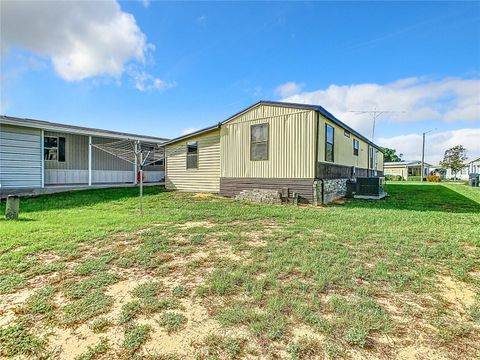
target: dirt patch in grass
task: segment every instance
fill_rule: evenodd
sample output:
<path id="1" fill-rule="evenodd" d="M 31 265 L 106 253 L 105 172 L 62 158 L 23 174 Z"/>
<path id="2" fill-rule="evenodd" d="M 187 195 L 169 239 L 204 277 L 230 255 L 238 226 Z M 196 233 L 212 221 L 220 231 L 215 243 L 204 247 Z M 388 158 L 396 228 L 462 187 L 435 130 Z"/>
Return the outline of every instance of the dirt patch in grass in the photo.
<path id="1" fill-rule="evenodd" d="M 190 221 L 176 226 L 182 229 L 189 229 L 198 227 L 203 228 L 210 228 L 216 226 L 216 224 L 208 221 Z"/>
<path id="2" fill-rule="evenodd" d="M 48 264 L 62 260 L 62 257 L 56 253 L 52 251 L 48 251 L 44 252 L 41 252 L 27 257 L 27 259 L 37 260 L 38 261 L 43 264 Z"/>
<path id="3" fill-rule="evenodd" d="M 439 283 L 439 287 L 441 295 L 448 301 L 455 306 L 459 307 L 464 309 L 473 305 L 475 301 L 475 297 L 476 295 L 473 289 L 466 284 L 458 281 L 449 276 L 438 276 Z"/>
<path id="4" fill-rule="evenodd" d="M 414 345 L 403 348 L 396 353 L 396 358 L 400 360 L 412 360 L 429 359 L 444 360 L 449 359 L 442 354 L 442 353 L 431 347 L 423 345 L 419 343 Z"/>
<path id="5" fill-rule="evenodd" d="M 15 309 L 22 304 L 34 293 L 35 289 L 23 289 L 14 293 L 8 294 L 4 294 L 0 296 L 0 326 L 4 326 L 8 325 L 13 322 L 16 318 Z"/>
<path id="6" fill-rule="evenodd" d="M 212 197 L 214 195 L 211 193 L 195 193 L 197 194 L 193 195 L 194 198 L 198 198 L 203 199 Z"/>

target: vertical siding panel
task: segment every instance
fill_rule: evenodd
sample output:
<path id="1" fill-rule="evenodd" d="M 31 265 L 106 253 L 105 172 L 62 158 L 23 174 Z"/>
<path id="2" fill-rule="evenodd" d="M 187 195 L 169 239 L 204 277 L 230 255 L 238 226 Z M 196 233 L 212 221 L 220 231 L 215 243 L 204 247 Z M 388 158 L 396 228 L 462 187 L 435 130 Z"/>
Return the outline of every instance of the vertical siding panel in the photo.
<path id="1" fill-rule="evenodd" d="M 245 177 L 286 178 L 313 178 L 315 170 L 314 164 L 315 150 L 315 111 L 274 106 L 261 105 L 240 115 L 236 118 L 222 126 L 221 151 L 223 155 L 222 168 L 222 177 Z M 250 161 L 250 125 L 269 123 L 269 159 L 265 161 Z"/>
<path id="2" fill-rule="evenodd" d="M 319 133 L 318 162 L 325 162 L 325 124 L 328 124 L 334 127 L 335 131 L 334 154 L 334 164 L 346 166 L 353 166 L 364 169 L 368 169 L 368 150 L 369 144 L 352 133 L 351 132 L 350 137 L 344 136 L 344 129 L 330 121 L 321 115 L 320 116 L 319 123 L 320 129 Z M 353 139 L 359 140 L 359 155 L 354 157 L 353 153 Z M 377 170 L 382 171 L 383 169 L 383 154 L 379 150 L 378 155 L 378 165 Z"/>

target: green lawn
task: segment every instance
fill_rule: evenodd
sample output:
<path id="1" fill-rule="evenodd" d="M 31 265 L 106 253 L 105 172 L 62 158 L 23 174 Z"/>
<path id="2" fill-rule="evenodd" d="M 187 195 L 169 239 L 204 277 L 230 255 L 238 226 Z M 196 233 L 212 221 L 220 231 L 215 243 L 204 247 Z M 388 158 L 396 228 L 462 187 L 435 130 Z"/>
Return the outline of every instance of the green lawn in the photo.
<path id="1" fill-rule="evenodd" d="M 105 189 L 53 195 L 21 200 L 21 214 L 19 222 L 0 220 L 0 313 L 4 318 L 0 323 L 0 356 L 46 356 L 65 358 L 132 357 L 134 353 L 153 358 L 293 358 L 411 357 L 471 359 L 480 355 L 480 189 L 465 186 L 406 182 L 387 184 L 388 198 L 381 201 L 350 200 L 326 207 L 260 205 L 211 196 L 169 192 L 147 187 L 144 204 L 145 216 L 138 216 L 137 189 Z M 65 340 L 71 330 L 80 335 L 77 343 Z"/>

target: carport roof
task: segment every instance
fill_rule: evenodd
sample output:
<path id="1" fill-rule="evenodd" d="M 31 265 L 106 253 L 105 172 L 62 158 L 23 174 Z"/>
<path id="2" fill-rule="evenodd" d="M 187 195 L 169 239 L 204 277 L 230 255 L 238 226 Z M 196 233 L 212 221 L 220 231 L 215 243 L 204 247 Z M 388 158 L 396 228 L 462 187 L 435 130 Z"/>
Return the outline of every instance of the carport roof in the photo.
<path id="1" fill-rule="evenodd" d="M 167 138 L 158 137 L 114 131 L 101 129 L 84 127 L 78 126 L 51 122 L 42 120 L 23 118 L 1 115 L 0 118 L 0 124 L 20 126 L 41 129 L 52 131 L 64 132 L 77 134 L 94 136 L 136 140 L 153 142 L 158 143 L 163 143 L 167 141 Z"/>

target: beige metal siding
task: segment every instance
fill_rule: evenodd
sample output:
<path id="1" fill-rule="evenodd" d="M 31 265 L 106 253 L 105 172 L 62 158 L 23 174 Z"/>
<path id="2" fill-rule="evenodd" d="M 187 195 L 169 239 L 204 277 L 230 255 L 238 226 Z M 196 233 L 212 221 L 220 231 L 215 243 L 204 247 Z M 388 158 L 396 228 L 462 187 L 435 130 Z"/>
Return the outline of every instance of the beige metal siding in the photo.
<path id="1" fill-rule="evenodd" d="M 369 168 L 368 157 L 369 145 L 363 140 L 357 137 L 352 133 L 350 133 L 350 137 L 345 136 L 345 130 L 341 127 L 325 118 L 321 115 L 319 115 L 319 130 L 318 137 L 319 141 L 318 152 L 318 162 L 325 162 L 325 139 L 326 123 L 334 127 L 334 161 L 332 164 L 347 166 L 354 166 L 358 168 L 367 169 Z M 377 170 L 383 170 L 383 153 L 377 150 L 378 152 L 378 165 Z M 355 156 L 353 153 L 353 139 L 359 140 L 359 155 Z"/>
<path id="2" fill-rule="evenodd" d="M 213 131 L 186 139 L 166 146 L 166 188 L 170 190 L 178 190 L 198 192 L 219 192 L 220 166 L 220 130 L 213 130 Z M 186 169 L 186 144 L 191 141 L 198 141 L 198 169 Z"/>
<path id="3" fill-rule="evenodd" d="M 275 106 L 259 105 L 224 124 L 221 128 L 221 176 L 239 178 L 243 177 L 260 178 L 314 178 L 315 170 L 315 150 L 316 116 L 315 111 Z M 268 160 L 256 161 L 250 160 L 250 125 L 269 123 Z"/>
<path id="4" fill-rule="evenodd" d="M 0 189 L 11 188 L 36 188 L 41 187 L 42 182 L 41 131 L 37 129 L 18 127 L 7 125 L 0 125 Z"/>

